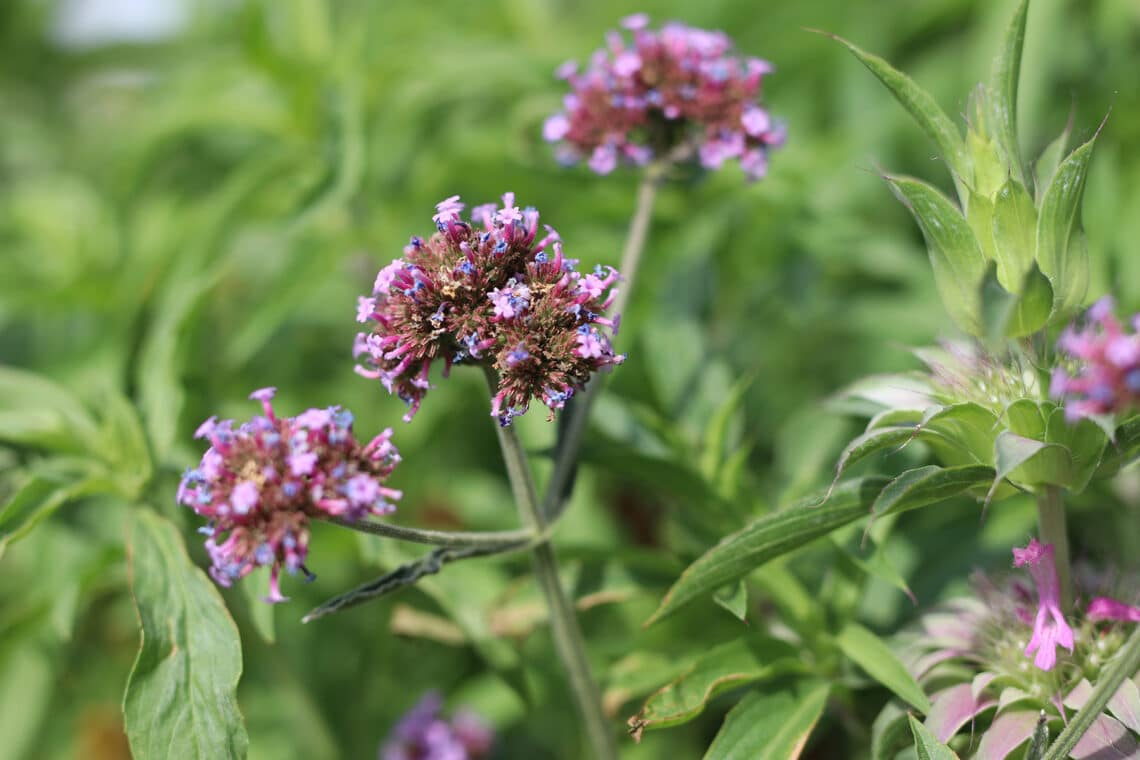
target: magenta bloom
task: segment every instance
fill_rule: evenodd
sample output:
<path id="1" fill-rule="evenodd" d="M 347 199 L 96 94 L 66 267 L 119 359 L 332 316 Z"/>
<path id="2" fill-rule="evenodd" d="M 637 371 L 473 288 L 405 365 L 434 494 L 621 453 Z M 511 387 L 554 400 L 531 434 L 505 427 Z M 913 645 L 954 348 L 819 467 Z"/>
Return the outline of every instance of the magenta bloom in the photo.
<path id="1" fill-rule="evenodd" d="M 1088 619 L 1099 622 L 1105 621 L 1140 622 L 1140 607 L 1132 606 L 1117 600 L 1106 597 L 1097 597 L 1090 601 L 1086 610 L 1086 615 Z"/>
<path id="2" fill-rule="evenodd" d="M 1064 401 L 1066 417 L 1071 421 L 1091 415 L 1105 415 L 1130 410 L 1140 402 L 1140 334 L 1140 315 L 1133 316 L 1130 331 L 1113 316 L 1114 303 L 1110 297 L 1104 297 L 1087 311 L 1084 325 L 1067 327 L 1058 341 L 1059 349 L 1071 358 L 1077 367 L 1072 374 L 1059 367 L 1054 373 L 1050 390 L 1051 395 Z"/>
<path id="3" fill-rule="evenodd" d="M 668 22 L 659 30 L 648 30 L 648 16 L 639 13 L 622 21 L 629 38 L 615 31 L 607 35 L 607 47 L 596 52 L 583 72 L 571 61 L 558 68 L 557 77 L 567 80 L 573 91 L 564 98 L 564 110 L 547 118 L 542 134 L 547 141 L 560 143 L 560 157 L 570 164 L 585 158 L 593 171 L 608 175 L 620 162 L 641 166 L 656 156 L 665 156 L 686 145 L 707 169 L 717 169 L 729 160 L 737 160 L 751 180 L 766 174 L 768 149 L 783 143 L 785 132 L 758 102 L 763 76 L 774 70 L 768 62 L 754 58 L 741 59 L 730 54 L 731 42 L 725 34 Z"/>
<path id="4" fill-rule="evenodd" d="M 411 420 L 430 386 L 428 378 L 432 363 L 442 361 L 445 375 L 454 362 L 493 365 L 501 381 L 492 401 L 492 413 L 504 424 L 526 411 L 532 398 L 539 398 L 553 413 L 598 370 L 622 363 L 624 355 L 616 355 L 602 327 L 615 332 L 619 319 L 603 316 L 617 292 L 612 289 L 621 277 L 611 268 L 584 275 L 575 270 L 576 261 L 564 257 L 559 235 L 548 226 L 539 238 L 539 213 L 533 208 L 518 209 L 513 193 L 506 193 L 501 208 L 489 203 L 472 209 L 471 222 L 460 219 L 463 205 L 455 195 L 439 204 L 434 219 L 438 231 L 426 240 L 414 236 L 403 255 L 378 273 L 372 296 L 360 299 L 357 318 L 371 325 L 371 332 L 356 335 L 357 373 L 380 381 L 387 390 L 410 404 L 405 420 Z"/>
<path id="5" fill-rule="evenodd" d="M 442 701 L 438 693 L 433 691 L 425 694 L 418 704 L 401 719 L 381 749 L 380 760 L 479 760 L 488 756 L 493 745 L 494 737 L 492 730 L 472 711 L 458 711 L 449 722 L 441 716 Z"/>
<path id="6" fill-rule="evenodd" d="M 1013 549 L 1015 567 L 1027 566 L 1036 584 L 1038 596 L 1038 607 L 1033 623 L 1033 635 L 1025 650 L 1026 655 L 1037 653 L 1034 662 L 1039 669 L 1046 671 L 1051 670 L 1056 662 L 1056 647 L 1061 646 L 1072 652 L 1074 645 L 1073 633 L 1060 608 L 1060 593 L 1059 582 L 1054 560 L 1054 548 L 1052 544 L 1043 545 L 1033 538 L 1024 549 Z"/>
<path id="7" fill-rule="evenodd" d="M 279 418 L 270 405 L 275 389 L 267 388 L 251 393 L 251 398 L 262 402 L 264 413 L 235 428 L 233 421 L 209 418 L 194 435 L 211 442 L 198 467 L 185 472 L 177 493 L 177 502 L 208 518 L 206 548 L 213 562 L 209 573 L 223 587 L 263 566 L 271 567 L 269 603 L 285 601 L 278 584 L 280 569 L 312 576 L 306 567 L 310 518 L 333 516 L 356 520 L 368 515 L 384 515 L 393 511 L 401 493 L 383 485 L 401 459 L 390 441 L 391 428 L 362 446 L 353 436 L 351 413 L 338 407 L 311 409 L 293 418 Z"/>

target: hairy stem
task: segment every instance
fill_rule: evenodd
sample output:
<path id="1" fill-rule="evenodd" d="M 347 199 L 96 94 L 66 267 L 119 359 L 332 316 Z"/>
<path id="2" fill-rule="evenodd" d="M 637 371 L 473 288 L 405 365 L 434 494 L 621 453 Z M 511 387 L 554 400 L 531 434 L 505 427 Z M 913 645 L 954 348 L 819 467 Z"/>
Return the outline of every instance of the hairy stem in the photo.
<path id="1" fill-rule="evenodd" d="M 533 535 L 531 530 L 525 529 L 506 531 L 456 532 L 419 529 L 365 520 L 353 521 L 332 517 L 325 521 L 360 532 L 416 543 L 448 547 L 460 547 L 485 548 L 529 540 Z"/>
<path id="2" fill-rule="evenodd" d="M 542 513 L 550 523 L 556 520 L 569 499 L 580 443 L 592 405 L 601 388 L 603 376 L 599 374 L 590 381 L 585 389 L 568 404 L 562 422 L 554 468 L 542 502 Z M 627 236 L 620 268 L 624 281 L 616 296 L 611 309 L 612 314 L 619 315 L 623 313 L 631 295 L 633 284 L 645 246 L 657 191 L 668 167 L 668 162 L 655 162 L 647 166 L 638 189 L 636 205 Z"/>
<path id="3" fill-rule="evenodd" d="M 498 438 L 521 521 L 540 539 L 531 550 L 536 579 L 546 601 L 554 644 L 567 675 L 592 750 L 591 757 L 601 760 L 616 760 L 617 752 L 612 733 L 602 710 L 600 693 L 592 675 L 574 609 L 561 586 L 555 555 L 549 541 L 544 535 L 548 523 L 541 511 L 529 466 L 515 428 L 498 426 Z M 487 379 L 493 395 L 496 391 L 497 381 L 494 371 L 487 368 Z"/>
<path id="4" fill-rule="evenodd" d="M 1052 544 L 1054 548 L 1054 557 L 1060 586 L 1062 611 L 1067 615 L 1071 614 L 1073 602 L 1070 553 L 1066 525 L 1066 519 L 1061 491 L 1058 486 L 1046 486 L 1044 491 L 1037 496 L 1039 539 L 1044 544 Z"/>

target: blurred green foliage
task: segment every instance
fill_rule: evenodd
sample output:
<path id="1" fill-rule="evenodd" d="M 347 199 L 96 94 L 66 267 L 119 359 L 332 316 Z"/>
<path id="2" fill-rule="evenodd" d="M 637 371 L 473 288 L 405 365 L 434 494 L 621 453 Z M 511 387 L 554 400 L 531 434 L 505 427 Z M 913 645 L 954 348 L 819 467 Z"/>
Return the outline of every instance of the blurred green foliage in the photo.
<path id="1" fill-rule="evenodd" d="M 740 620 L 707 604 L 645 631 L 640 628 L 683 565 L 745 520 L 829 482 L 836 456 L 856 426 L 820 408 L 823 397 L 863 374 L 913 367 L 905 346 L 926 343 L 951 329 L 935 292 L 920 234 L 878 175 L 882 166 L 950 187 L 934 150 L 875 80 L 837 44 L 802 28 L 833 30 L 906 70 L 954 114 L 973 83 L 983 78 L 1010 9 L 980 0 L 630 3 L 511 0 L 431 3 L 304 0 L 193 3 L 175 37 L 91 46 L 61 45 L 52 30 L 80 3 L 9 0 L 0 11 L 0 362 L 49 376 L 110 420 L 116 393 L 134 402 L 157 473 L 138 486 L 183 529 L 193 557 L 203 560 L 193 517 L 172 506 L 177 475 L 201 453 L 189 434 L 206 415 L 247 416 L 251 389 L 276 384 L 282 412 L 339 403 L 355 411 L 360 431 L 393 425 L 404 460 L 392 484 L 405 490 L 400 523 L 447 529 L 515 528 L 480 377 L 460 370 L 431 396 L 412 426 L 399 422 L 402 405 L 351 371 L 354 301 L 412 234 L 430 232 L 433 203 L 456 192 L 474 204 L 513 190 L 562 233 L 568 254 L 590 265 L 618 260 L 637 179 L 630 172 L 606 178 L 558 167 L 540 137 L 541 122 L 563 95 L 551 72 L 564 58 L 585 58 L 623 15 L 637 11 L 731 32 L 739 49 L 774 61 L 764 99 L 789 125 L 789 144 L 773 156 L 770 179 L 747 186 L 736 169 L 664 188 L 644 265 L 619 343 L 631 358 L 612 378 L 586 443 L 586 468 L 556 540 L 573 589 L 588 599 L 582 620 L 616 722 L 698 653 L 740 635 Z M 239 693 L 254 758 L 372 757 L 392 723 L 430 687 L 479 710 L 499 727 L 504 757 L 579 757 L 579 739 L 523 558 L 471 561 L 398 596 L 303 627 L 298 619 L 312 606 L 419 551 L 317 525 L 311 557 L 318 581 L 286 588 L 293 602 L 274 609 L 276 643 L 267 643 L 249 612 L 262 577 L 224 594 L 242 632 L 245 672 Z M 0 758 L 126 757 L 118 704 L 139 639 L 125 580 L 126 513 L 122 497 L 98 496 L 69 505 L 5 552 L 0 570 Z M 1034 0 L 1030 13 L 1019 115 L 1028 155 L 1036 155 L 1071 117 L 1078 142 L 1111 110 L 1089 177 L 1084 216 L 1094 266 L 1092 294 L 1112 289 L 1127 308 L 1140 307 L 1140 92 L 1131 84 L 1140 62 L 1140 7 L 1130 0 Z M 1002 565 L 1032 526 L 1032 507 L 1015 498 L 979 521 L 976 505 L 956 502 L 903 517 L 883 549 L 924 606 L 962 583 L 971 567 Z M 831 612 L 889 632 L 914 609 L 898 589 L 817 545 L 788 565 Z M 1136 561 L 1140 480 L 1127 474 L 1082 496 L 1074 532 L 1078 554 Z M 629 758 L 698 757 L 732 704 L 715 700 L 700 720 L 621 745 Z M 849 726 L 826 714 L 811 751 L 832 758 L 890 695 L 884 689 L 845 709 Z M 6 499 L 41 462 L 35 449 L 0 448 L 0 495 Z M 548 450 L 555 432 L 536 410 L 518 424 L 535 453 Z M 762 593 L 748 617 L 754 626 L 781 606 Z M 922 458 L 910 450 L 871 465 L 895 471 Z M 738 404 L 719 414 L 740 378 L 751 378 Z"/>

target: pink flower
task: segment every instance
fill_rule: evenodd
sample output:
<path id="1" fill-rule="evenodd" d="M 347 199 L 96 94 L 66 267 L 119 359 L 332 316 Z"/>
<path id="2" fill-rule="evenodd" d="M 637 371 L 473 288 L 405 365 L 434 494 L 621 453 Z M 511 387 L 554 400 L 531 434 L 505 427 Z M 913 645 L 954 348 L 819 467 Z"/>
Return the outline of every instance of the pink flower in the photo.
<path id="1" fill-rule="evenodd" d="M 1105 621 L 1110 620 L 1132 622 L 1140 622 L 1140 608 L 1106 597 L 1099 597 L 1092 600 L 1087 607 L 1086 615 L 1090 620 L 1099 621 Z"/>
<path id="2" fill-rule="evenodd" d="M 1025 650 L 1026 656 L 1036 652 L 1034 663 L 1041 670 L 1050 671 L 1056 663 L 1056 647 L 1061 646 L 1072 652 L 1074 647 L 1073 633 L 1060 608 L 1060 592 L 1058 576 L 1054 562 L 1054 548 L 1052 544 L 1043 545 L 1033 538 L 1024 549 L 1013 549 L 1015 567 L 1027 566 L 1036 584 L 1038 596 L 1038 606 L 1033 625 L 1033 634 Z"/>
<path id="3" fill-rule="evenodd" d="M 573 91 L 564 98 L 564 110 L 545 120 L 542 134 L 547 141 L 559 143 L 559 159 L 569 164 L 585 159 L 592 170 L 602 175 L 612 172 L 620 161 L 638 166 L 649 162 L 655 156 L 672 156 L 682 146 L 699 155 L 705 168 L 718 168 L 727 160 L 748 158 L 747 174 L 751 180 L 763 176 L 765 163 L 756 156 L 783 142 L 783 127 L 773 121 L 759 103 L 762 78 L 773 70 L 770 64 L 757 58 L 742 59 L 729 55 L 731 42 L 725 34 L 670 22 L 657 31 L 648 29 L 649 16 L 637 13 L 620 22 L 625 32 L 607 32 L 607 45 L 593 54 L 584 72 L 571 62 L 558 67 L 557 77 L 568 82 Z"/>
<path id="4" fill-rule="evenodd" d="M 1088 310 L 1083 324 L 1069 326 L 1058 339 L 1058 347 L 1063 357 L 1067 354 L 1068 366 L 1058 366 L 1054 372 L 1049 394 L 1064 402 L 1066 418 L 1072 421 L 1091 415 L 1105 415 L 1126 411 L 1140 404 L 1140 336 L 1135 331 L 1140 328 L 1140 314 L 1132 318 L 1132 333 L 1114 317 L 1112 298 L 1104 297 Z"/>

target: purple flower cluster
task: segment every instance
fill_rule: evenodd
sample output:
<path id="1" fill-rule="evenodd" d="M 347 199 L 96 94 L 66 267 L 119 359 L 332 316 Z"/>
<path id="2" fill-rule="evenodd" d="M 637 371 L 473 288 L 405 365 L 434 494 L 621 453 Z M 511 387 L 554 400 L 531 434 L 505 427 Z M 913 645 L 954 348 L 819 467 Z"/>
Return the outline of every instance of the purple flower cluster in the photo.
<path id="1" fill-rule="evenodd" d="M 434 361 L 443 361 L 445 377 L 453 363 L 468 362 L 495 367 L 500 383 L 492 401 L 492 414 L 504 425 L 526 411 L 532 398 L 539 398 L 553 413 L 598 370 L 624 362 L 624 355 L 616 355 L 603 328 L 616 333 L 619 318 L 603 316 L 617 292 L 611 288 L 621 278 L 613 267 L 584 274 L 575 270 L 576 260 L 564 257 L 559 235 L 547 225 L 543 237 L 538 237 L 539 215 L 535 209 L 516 207 L 514 193 L 506 193 L 501 208 L 491 203 L 472 209 L 470 223 L 459 216 L 464 206 L 455 195 L 437 205 L 436 233 L 427 239 L 413 236 L 403 255 L 379 271 L 371 296 L 358 299 L 357 321 L 371 324 L 371 332 L 357 334 L 354 349 L 359 375 L 380 380 L 384 387 L 410 404 L 404 420 L 411 421 L 429 387 L 429 372 Z"/>
<path id="2" fill-rule="evenodd" d="M 590 168 L 603 175 L 612 171 L 620 161 L 641 166 L 656 156 L 666 156 L 687 143 L 697 150 L 702 166 L 717 170 L 729 159 L 737 159 L 749 178 L 758 179 L 766 175 L 768 150 L 783 143 L 786 132 L 758 102 L 762 78 L 774 69 L 766 60 L 730 56 L 731 41 L 724 33 L 689 27 L 679 23 L 667 23 L 658 31 L 648 29 L 648 16 L 639 14 L 623 19 L 622 26 L 631 33 L 632 42 L 614 30 L 607 35 L 607 47 L 595 52 L 586 71 L 579 71 L 576 62 L 566 62 L 556 72 L 574 90 L 564 98 L 564 110 L 545 120 L 544 139 L 561 143 L 559 158 L 570 164 L 587 156 Z"/>
<path id="3" fill-rule="evenodd" d="M 1106 296 L 1091 307 L 1082 326 L 1071 326 L 1064 331 L 1058 342 L 1059 349 L 1070 357 L 1075 367 L 1072 372 L 1061 366 L 1054 371 L 1050 391 L 1051 396 L 1064 401 L 1066 417 L 1071 421 L 1087 416 L 1112 414 L 1134 408 L 1140 401 L 1140 322 L 1140 314 L 1133 316 L 1130 331 L 1115 318 L 1113 300 Z"/>
<path id="4" fill-rule="evenodd" d="M 439 694 L 433 691 L 425 694 L 419 703 L 401 719 L 381 749 L 380 760 L 477 760 L 489 756 L 494 740 L 493 732 L 474 712 L 460 710 L 448 721 L 441 716 L 442 703 Z"/>
<path id="5" fill-rule="evenodd" d="M 353 436 L 351 413 L 338 407 L 308 410 L 296 417 L 278 418 L 270 404 L 276 389 L 266 388 L 254 392 L 249 398 L 262 402 L 264 413 L 235 428 L 233 421 L 210 418 L 199 427 L 194 437 L 208 439 L 211 445 L 197 467 L 184 473 L 176 500 L 208 519 L 205 546 L 212 560 L 211 575 L 223 587 L 263 566 L 271 566 L 269 603 L 285 601 L 278 584 L 280 568 L 313 577 L 304 564 L 308 547 L 310 518 L 332 516 L 353 520 L 392 512 L 401 492 L 383 485 L 401 459 L 391 441 L 391 428 L 362 446 Z"/>

